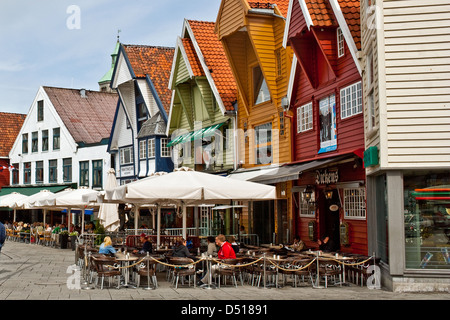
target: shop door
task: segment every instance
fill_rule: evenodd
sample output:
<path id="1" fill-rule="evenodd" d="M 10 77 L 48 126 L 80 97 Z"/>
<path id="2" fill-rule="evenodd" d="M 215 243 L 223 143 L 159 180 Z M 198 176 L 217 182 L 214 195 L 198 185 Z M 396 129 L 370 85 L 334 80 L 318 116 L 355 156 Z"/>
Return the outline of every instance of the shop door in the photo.
<path id="1" fill-rule="evenodd" d="M 320 202 L 323 204 L 322 213 L 320 216 L 321 223 L 320 224 L 321 226 L 320 239 L 324 239 L 328 235 L 333 241 L 335 248 L 333 251 L 338 251 L 340 248 L 340 240 L 339 227 L 340 223 L 339 214 L 340 203 L 339 199 L 338 190 L 334 188 L 333 195 L 331 199 L 326 199 L 322 192 L 320 192 Z"/>
<path id="2" fill-rule="evenodd" d="M 273 243 L 274 223 L 274 201 L 259 201 L 257 202 L 253 202 L 253 227 L 254 233 L 258 235 L 260 243 Z"/>

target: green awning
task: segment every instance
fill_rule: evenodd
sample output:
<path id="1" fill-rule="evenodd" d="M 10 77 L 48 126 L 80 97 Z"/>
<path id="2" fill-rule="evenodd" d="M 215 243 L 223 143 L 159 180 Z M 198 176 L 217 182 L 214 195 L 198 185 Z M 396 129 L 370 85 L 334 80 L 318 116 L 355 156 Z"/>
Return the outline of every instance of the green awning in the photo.
<path id="1" fill-rule="evenodd" d="M 219 129 L 225 122 L 217 124 L 207 127 L 203 128 L 199 130 L 194 131 L 178 136 L 172 140 L 167 144 L 167 147 L 173 146 L 178 144 L 201 139 L 213 136 L 215 134 L 215 130 Z"/>
<path id="2" fill-rule="evenodd" d="M 4 187 L 0 189 L 0 196 L 2 196 L 15 192 L 28 196 L 32 195 L 41 191 L 42 190 L 47 190 L 51 192 L 56 193 L 61 191 L 67 188 L 71 187 L 71 185 L 61 185 L 59 186 L 44 186 L 26 187 L 22 186 L 14 187 Z"/>

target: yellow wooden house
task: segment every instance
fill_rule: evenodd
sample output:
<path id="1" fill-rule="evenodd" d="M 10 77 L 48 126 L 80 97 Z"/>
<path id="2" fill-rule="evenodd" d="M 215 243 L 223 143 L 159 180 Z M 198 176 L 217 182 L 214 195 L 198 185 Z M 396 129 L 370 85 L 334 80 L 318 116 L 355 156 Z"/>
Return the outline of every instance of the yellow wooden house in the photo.
<path id="1" fill-rule="evenodd" d="M 291 161 L 291 139 L 292 117 L 288 110 L 289 106 L 287 91 L 293 54 L 290 48 L 283 48 L 284 27 L 289 5 L 289 0 L 278 0 L 253 2 L 246 0 L 222 0 L 216 22 L 215 31 L 223 46 L 231 67 L 238 89 L 238 103 L 237 120 L 239 132 L 239 145 L 237 157 L 239 167 L 230 177 L 273 185 L 277 187 L 277 200 L 269 202 L 254 202 L 249 208 L 247 233 L 257 233 L 261 242 L 269 242 L 285 243 L 291 241 L 293 236 L 290 232 L 293 226 L 292 203 L 290 193 L 292 182 L 279 174 L 282 165 Z"/>

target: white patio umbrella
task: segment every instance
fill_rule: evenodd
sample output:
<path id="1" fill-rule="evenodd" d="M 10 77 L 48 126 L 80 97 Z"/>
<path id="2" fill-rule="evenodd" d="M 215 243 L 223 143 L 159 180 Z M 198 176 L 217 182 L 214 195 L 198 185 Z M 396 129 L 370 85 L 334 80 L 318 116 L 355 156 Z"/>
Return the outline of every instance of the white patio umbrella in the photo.
<path id="1" fill-rule="evenodd" d="M 44 189 L 39 192 L 29 196 L 20 199 L 14 203 L 13 208 L 30 209 L 32 209 L 36 207 L 34 206 L 37 201 L 45 200 L 54 195 L 56 194 L 52 192 Z M 43 222 L 45 226 L 46 218 L 47 208 L 42 208 L 43 210 Z"/>
<path id="2" fill-rule="evenodd" d="M 11 193 L 0 197 L 0 207 L 6 207 L 13 208 L 14 212 L 13 220 L 15 223 L 16 219 L 16 208 L 14 207 L 16 202 L 22 199 L 28 198 L 26 197 L 28 196 L 15 192 L 13 192 Z"/>
<path id="3" fill-rule="evenodd" d="M 276 198 L 276 188 L 272 186 L 226 178 L 222 176 L 199 172 L 188 168 L 180 168 L 173 172 L 148 179 L 144 179 L 125 185 L 126 192 L 126 196 L 121 198 L 123 201 L 135 203 L 154 203 L 158 204 L 165 203 L 167 204 L 174 203 L 182 206 L 183 212 L 183 237 L 186 238 L 186 205 L 193 204 L 221 203 L 228 204 L 232 201 L 272 200 Z M 158 217 L 160 214 L 160 206 L 158 206 Z M 157 233 L 159 235 L 159 229 Z"/>
<path id="4" fill-rule="evenodd" d="M 105 230 L 114 232 L 118 229 L 120 225 L 120 221 L 118 213 L 118 204 L 114 203 L 101 203 L 99 210 L 99 217 L 100 223 L 104 226 Z M 105 186 L 105 190 L 112 190 L 117 187 L 117 182 L 115 174 L 115 169 L 109 169 Z"/>
<path id="5" fill-rule="evenodd" d="M 78 189 L 72 189 L 55 194 L 55 196 L 49 198 L 40 204 L 45 204 L 44 207 L 57 208 L 64 208 L 68 209 L 69 213 L 69 220 L 71 213 L 71 209 L 82 209 L 82 233 L 84 233 L 84 216 L 86 207 L 98 206 L 98 204 L 88 202 L 83 199 L 83 196 L 97 196 L 99 192 L 95 190 L 85 187 L 81 187 Z"/>

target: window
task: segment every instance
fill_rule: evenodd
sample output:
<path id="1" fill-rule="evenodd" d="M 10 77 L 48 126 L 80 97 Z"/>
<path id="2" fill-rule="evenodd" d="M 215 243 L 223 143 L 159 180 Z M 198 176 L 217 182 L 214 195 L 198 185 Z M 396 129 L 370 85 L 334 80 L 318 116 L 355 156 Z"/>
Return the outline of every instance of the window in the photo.
<path id="1" fill-rule="evenodd" d="M 31 162 L 28 162 L 24 163 L 24 184 L 30 184 L 31 182 Z"/>
<path id="2" fill-rule="evenodd" d="M 372 52 L 367 53 L 366 67 L 366 71 L 365 69 L 366 75 L 368 95 L 368 127 L 369 131 L 373 130 L 376 126 L 375 102 L 374 97 L 374 71 L 373 56 Z"/>
<path id="3" fill-rule="evenodd" d="M 66 158 L 64 159 L 63 160 L 63 181 L 66 182 L 72 182 L 72 159 L 70 158 Z"/>
<path id="4" fill-rule="evenodd" d="M 28 134 L 26 133 L 27 134 L 22 134 L 22 152 L 23 154 L 27 154 L 28 152 Z"/>
<path id="5" fill-rule="evenodd" d="M 154 158 L 155 156 L 155 140 L 153 137 L 152 139 L 148 139 L 148 158 Z"/>
<path id="6" fill-rule="evenodd" d="M 102 186 L 103 168 L 102 170 L 102 160 L 93 160 L 92 163 L 93 170 L 93 174 L 92 187 L 94 187 L 101 188 Z"/>
<path id="7" fill-rule="evenodd" d="M 79 163 L 80 169 L 80 178 L 79 185 L 82 186 L 89 186 L 89 161 L 82 161 Z"/>
<path id="8" fill-rule="evenodd" d="M 160 139 L 161 147 L 161 157 L 169 157 L 171 156 L 170 147 L 167 147 L 167 144 L 169 139 L 167 138 L 162 138 Z"/>
<path id="9" fill-rule="evenodd" d="M 337 38 L 338 56 L 339 58 L 345 55 L 344 37 L 341 28 L 339 28 L 341 27 L 337 28 Z"/>
<path id="10" fill-rule="evenodd" d="M 313 128 L 313 117 L 312 108 L 312 104 L 311 102 L 307 104 L 302 106 L 297 109 L 297 133 L 302 132 L 310 130 Z"/>
<path id="11" fill-rule="evenodd" d="M 44 119 L 44 102 L 45 101 L 41 100 L 37 102 L 37 121 L 43 121 Z"/>
<path id="12" fill-rule="evenodd" d="M 33 132 L 32 135 L 32 150 L 30 151 L 34 152 L 38 152 L 38 132 Z"/>
<path id="13" fill-rule="evenodd" d="M 42 183 L 43 181 L 43 161 L 38 161 L 36 162 L 35 173 L 35 179 L 36 183 Z"/>
<path id="14" fill-rule="evenodd" d="M 267 123 L 262 125 L 255 127 L 255 137 L 256 159 L 256 164 L 268 164 L 272 162 L 272 147 L 271 143 L 272 133 L 272 123 Z"/>
<path id="15" fill-rule="evenodd" d="M 368 126 L 369 124 L 369 130 L 371 130 L 375 128 L 376 126 L 375 105 L 373 93 L 373 92 L 374 91 L 370 92 L 368 97 L 369 109 L 369 121 Z"/>
<path id="16" fill-rule="evenodd" d="M 341 106 L 341 119 L 344 119 L 354 115 L 362 113 L 362 98 L 361 81 L 351 85 L 340 90 Z"/>
<path id="17" fill-rule="evenodd" d="M 138 115 L 138 131 L 140 130 L 142 126 L 148 118 L 148 111 L 146 106 L 144 102 L 140 102 L 142 103 L 138 103 L 137 107 Z"/>
<path id="18" fill-rule="evenodd" d="M 130 147 L 127 147 L 120 149 L 120 163 L 121 165 L 134 163 L 133 162 L 133 149 L 130 145 Z"/>
<path id="19" fill-rule="evenodd" d="M 261 68 L 257 66 L 253 68 L 253 86 L 254 90 L 253 91 L 255 104 L 259 104 L 270 100 L 271 99 L 269 90 L 263 74 Z"/>
<path id="20" fill-rule="evenodd" d="M 145 140 L 141 140 L 140 142 L 139 140 L 139 158 L 140 160 L 145 159 L 146 159 L 146 142 Z"/>
<path id="21" fill-rule="evenodd" d="M 12 178 L 12 184 L 14 185 L 19 184 L 19 163 L 15 163 L 14 165 L 13 163 Z"/>
<path id="22" fill-rule="evenodd" d="M 320 100 L 319 103 L 319 109 L 320 131 L 320 148 L 318 153 L 329 152 L 337 149 L 336 121 L 335 99 L 335 95 L 333 94 L 329 96 Z"/>
<path id="23" fill-rule="evenodd" d="M 53 131 L 53 150 L 59 150 L 60 148 L 60 128 L 54 128 Z"/>
<path id="24" fill-rule="evenodd" d="M 48 130 L 43 130 L 42 133 L 42 151 L 48 151 Z"/>
<path id="25" fill-rule="evenodd" d="M 315 214 L 314 207 L 314 203 L 306 201 L 302 196 L 303 192 L 306 189 L 304 189 L 299 192 L 299 215 L 302 217 L 307 217 L 314 218 Z"/>
<path id="26" fill-rule="evenodd" d="M 49 160 L 49 183 L 56 183 L 58 178 L 57 177 L 57 160 L 55 159 L 53 160 Z"/>
<path id="27" fill-rule="evenodd" d="M 365 192 L 365 188 L 355 188 L 353 189 L 343 189 L 344 197 L 344 211 L 345 215 L 344 215 L 346 219 L 366 219 Z"/>

